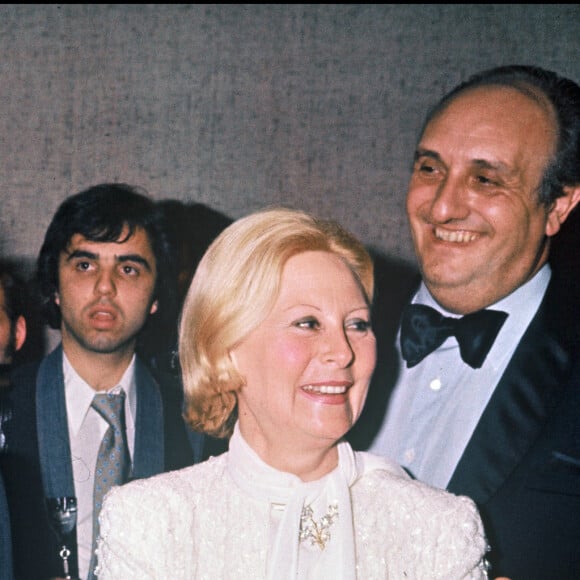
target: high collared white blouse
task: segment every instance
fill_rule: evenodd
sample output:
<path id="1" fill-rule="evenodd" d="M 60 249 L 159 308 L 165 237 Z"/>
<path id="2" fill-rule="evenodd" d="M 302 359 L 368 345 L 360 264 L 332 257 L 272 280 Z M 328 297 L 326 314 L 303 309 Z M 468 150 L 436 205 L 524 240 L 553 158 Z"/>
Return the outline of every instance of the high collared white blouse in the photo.
<path id="1" fill-rule="evenodd" d="M 339 443 L 339 465 L 334 471 L 317 482 L 304 483 L 292 474 L 279 472 L 262 462 L 242 438 L 237 428 L 231 440 L 229 452 L 198 465 L 115 488 L 108 495 L 102 511 L 98 577 L 105 580 L 156 579 L 161 578 L 211 580 L 268 579 L 365 580 L 382 579 L 453 580 L 486 578 L 484 559 L 486 544 L 480 519 L 471 500 L 434 489 L 412 480 L 395 464 L 367 453 L 354 453 L 347 443 Z"/>

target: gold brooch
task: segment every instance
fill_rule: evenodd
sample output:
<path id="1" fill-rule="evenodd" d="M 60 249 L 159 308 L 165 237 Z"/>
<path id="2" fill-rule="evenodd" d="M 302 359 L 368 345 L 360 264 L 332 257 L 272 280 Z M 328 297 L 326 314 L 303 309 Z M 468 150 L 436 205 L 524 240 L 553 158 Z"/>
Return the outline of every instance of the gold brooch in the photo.
<path id="1" fill-rule="evenodd" d="M 301 515 L 299 537 L 300 542 L 310 540 L 311 545 L 316 545 L 323 551 L 331 537 L 330 528 L 339 516 L 337 502 L 328 506 L 328 512 L 322 517 L 318 523 L 314 520 L 312 507 L 306 505 L 302 511 Z"/>

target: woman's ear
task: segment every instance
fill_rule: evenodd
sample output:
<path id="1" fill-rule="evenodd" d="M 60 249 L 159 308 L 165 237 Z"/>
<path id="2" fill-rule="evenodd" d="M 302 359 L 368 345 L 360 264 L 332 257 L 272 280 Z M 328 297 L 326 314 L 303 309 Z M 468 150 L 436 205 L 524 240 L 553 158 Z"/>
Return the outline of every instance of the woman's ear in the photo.
<path id="1" fill-rule="evenodd" d="M 233 349 L 228 351 L 228 355 L 234 367 L 238 373 L 240 372 L 236 356 L 234 351 Z"/>

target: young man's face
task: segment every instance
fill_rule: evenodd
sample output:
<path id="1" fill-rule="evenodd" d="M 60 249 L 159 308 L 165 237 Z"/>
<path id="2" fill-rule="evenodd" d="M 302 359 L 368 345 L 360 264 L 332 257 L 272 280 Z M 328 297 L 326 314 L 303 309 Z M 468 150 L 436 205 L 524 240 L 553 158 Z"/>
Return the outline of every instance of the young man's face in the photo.
<path id="1" fill-rule="evenodd" d="M 155 257 L 146 232 L 138 227 L 131 237 L 122 242 L 92 242 L 78 234 L 73 235 L 67 249 L 61 253 L 59 260 L 59 289 L 55 296 L 55 301 L 60 307 L 62 320 L 61 329 L 64 349 L 80 350 L 89 353 L 130 353 L 134 350 L 137 335 L 145 323 L 148 316 L 157 310 L 157 302 L 153 299 L 157 274 Z M 127 232 L 122 232 L 119 239 L 123 240 Z"/>

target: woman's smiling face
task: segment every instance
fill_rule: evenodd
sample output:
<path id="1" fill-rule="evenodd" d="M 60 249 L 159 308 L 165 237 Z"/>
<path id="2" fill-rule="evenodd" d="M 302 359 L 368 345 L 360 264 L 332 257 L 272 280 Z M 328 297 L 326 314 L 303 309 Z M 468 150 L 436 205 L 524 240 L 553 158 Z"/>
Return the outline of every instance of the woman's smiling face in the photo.
<path id="1" fill-rule="evenodd" d="M 283 269 L 279 294 L 268 316 L 232 350 L 231 355 L 245 382 L 238 396 L 240 428 L 248 443 L 256 450 L 261 450 L 263 459 L 272 464 L 263 454 L 286 448 L 301 449 L 332 444 L 348 431 L 360 415 L 376 360 L 376 345 L 370 322 L 370 310 L 362 290 L 350 269 L 340 258 L 328 252 L 309 251 L 294 256 L 288 260 Z"/>

